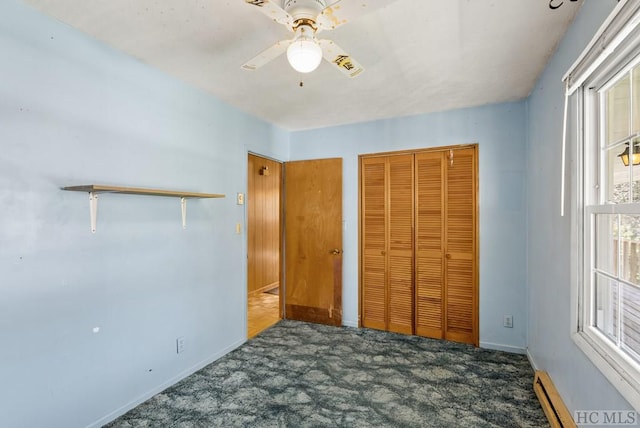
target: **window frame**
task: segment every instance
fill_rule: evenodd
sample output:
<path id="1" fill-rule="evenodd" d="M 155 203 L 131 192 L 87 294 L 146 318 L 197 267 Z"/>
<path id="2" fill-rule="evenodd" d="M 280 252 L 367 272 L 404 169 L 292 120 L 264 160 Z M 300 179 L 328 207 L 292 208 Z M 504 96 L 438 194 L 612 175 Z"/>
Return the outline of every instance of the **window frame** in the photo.
<path id="1" fill-rule="evenodd" d="M 571 263 L 572 268 L 571 275 L 572 290 L 571 299 L 571 337 L 575 343 L 623 396 L 636 410 L 640 410 L 640 363 L 619 349 L 600 331 L 592 325 L 595 314 L 595 274 L 593 270 L 596 250 L 594 243 L 595 214 L 640 214 L 640 203 L 607 204 L 604 196 L 606 192 L 604 188 L 606 170 L 601 162 L 602 155 L 606 159 L 607 147 L 604 128 L 605 114 L 599 95 L 640 62 L 640 7 L 634 2 L 619 4 L 589 46 L 565 77 L 569 97 L 569 88 L 573 85 L 575 109 L 576 152 L 576 179 L 573 186 L 574 197 L 572 214 L 571 243 L 573 249 Z M 601 50 L 594 52 L 595 47 Z"/>

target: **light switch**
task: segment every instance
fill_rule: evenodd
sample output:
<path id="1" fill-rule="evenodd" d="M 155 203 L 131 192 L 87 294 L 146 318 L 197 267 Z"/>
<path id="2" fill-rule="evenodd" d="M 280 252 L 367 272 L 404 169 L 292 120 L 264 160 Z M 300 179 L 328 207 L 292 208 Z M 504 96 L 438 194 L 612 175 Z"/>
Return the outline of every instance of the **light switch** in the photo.
<path id="1" fill-rule="evenodd" d="M 237 193 L 237 205 L 244 205 L 244 194 L 242 193 Z"/>
<path id="2" fill-rule="evenodd" d="M 241 223 L 236 223 L 236 234 L 241 234 L 242 232 L 242 230 Z"/>

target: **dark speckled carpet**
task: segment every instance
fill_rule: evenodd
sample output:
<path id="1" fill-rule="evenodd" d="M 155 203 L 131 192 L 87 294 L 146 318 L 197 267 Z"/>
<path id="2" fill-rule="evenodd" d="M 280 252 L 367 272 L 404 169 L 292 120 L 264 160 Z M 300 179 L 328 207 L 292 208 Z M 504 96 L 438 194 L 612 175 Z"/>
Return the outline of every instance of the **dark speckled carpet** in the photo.
<path id="1" fill-rule="evenodd" d="M 282 321 L 229 354 L 159 394 L 106 426 L 113 427 L 439 427 L 544 427 L 548 424 L 532 389 L 533 372 L 525 356 L 481 349 L 454 343 L 364 329 L 338 328 L 292 321 Z"/>

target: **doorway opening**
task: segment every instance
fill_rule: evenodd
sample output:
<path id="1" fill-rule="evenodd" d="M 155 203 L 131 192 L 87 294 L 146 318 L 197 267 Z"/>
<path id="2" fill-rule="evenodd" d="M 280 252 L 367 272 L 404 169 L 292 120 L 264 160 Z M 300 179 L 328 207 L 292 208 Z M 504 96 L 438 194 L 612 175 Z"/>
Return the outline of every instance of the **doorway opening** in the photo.
<path id="1" fill-rule="evenodd" d="M 250 339 L 282 319 L 281 302 L 281 224 L 282 214 L 281 210 L 282 164 L 275 160 L 249 153 L 248 158 L 248 182 L 246 203 L 247 217 L 247 303 L 247 334 Z"/>

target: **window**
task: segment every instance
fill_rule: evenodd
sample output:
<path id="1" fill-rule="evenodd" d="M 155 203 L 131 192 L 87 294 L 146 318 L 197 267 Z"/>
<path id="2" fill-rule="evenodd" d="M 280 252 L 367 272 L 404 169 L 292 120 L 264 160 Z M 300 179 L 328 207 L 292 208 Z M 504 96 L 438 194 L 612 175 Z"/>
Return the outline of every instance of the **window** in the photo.
<path id="1" fill-rule="evenodd" d="M 640 25 L 640 8 L 637 1 L 619 5 L 589 47 L 565 78 L 568 82 L 568 94 L 576 92 L 571 99 L 576 101 L 578 125 L 578 207 L 575 217 L 578 252 L 575 261 L 578 267 L 573 332 L 574 340 L 610 381 L 636 409 L 640 409 Z"/>
<path id="2" fill-rule="evenodd" d="M 597 121 L 600 132 L 598 144 L 593 144 L 588 149 L 595 160 L 595 168 L 587 169 L 588 173 L 585 177 L 585 189 L 590 189 L 585 195 L 584 220 L 585 238 L 585 276 L 584 281 L 587 286 L 585 297 L 584 329 L 592 329 L 610 348 L 640 364 L 640 101 L 640 66 L 636 65 L 616 76 L 594 94 L 598 103 L 589 114 L 591 119 Z"/>

